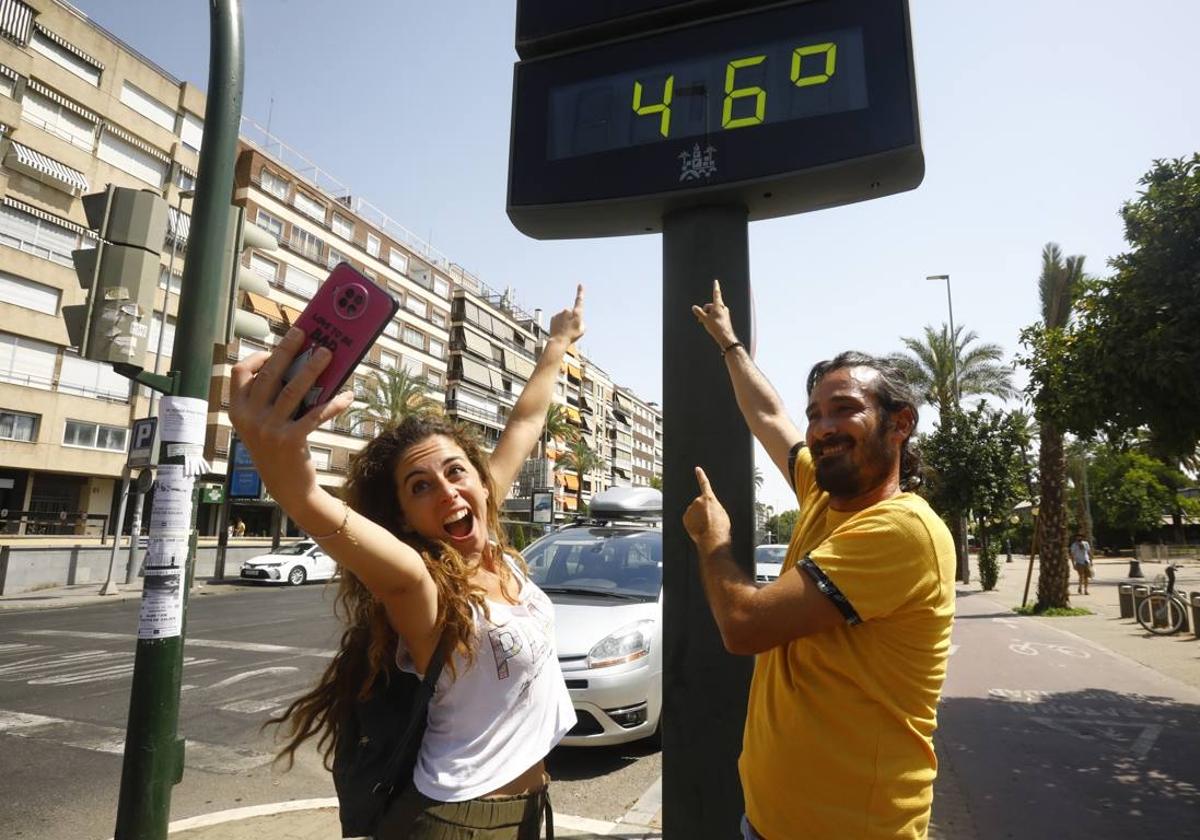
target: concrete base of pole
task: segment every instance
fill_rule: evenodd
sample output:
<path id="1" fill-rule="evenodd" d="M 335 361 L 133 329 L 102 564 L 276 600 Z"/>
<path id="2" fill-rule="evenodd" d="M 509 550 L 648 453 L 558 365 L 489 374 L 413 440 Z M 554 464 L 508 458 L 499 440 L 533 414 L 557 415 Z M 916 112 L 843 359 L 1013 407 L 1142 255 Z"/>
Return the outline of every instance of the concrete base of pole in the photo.
<path id="1" fill-rule="evenodd" d="M 1140 562 L 1136 559 L 1131 559 L 1128 575 L 1129 578 L 1144 578 L 1144 575 L 1140 568 Z"/>
<path id="2" fill-rule="evenodd" d="M 99 595 L 114 595 L 119 594 L 120 590 L 117 584 L 113 580 L 109 579 L 105 583 L 100 591 Z"/>

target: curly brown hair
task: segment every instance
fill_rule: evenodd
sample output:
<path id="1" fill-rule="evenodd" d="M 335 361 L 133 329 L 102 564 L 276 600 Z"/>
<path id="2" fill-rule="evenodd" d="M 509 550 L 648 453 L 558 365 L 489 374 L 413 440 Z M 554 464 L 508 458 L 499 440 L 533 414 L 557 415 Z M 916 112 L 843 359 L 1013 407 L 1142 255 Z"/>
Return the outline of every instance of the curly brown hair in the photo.
<path id="1" fill-rule="evenodd" d="M 409 448 L 435 435 L 449 438 L 463 450 L 487 490 L 486 521 L 489 537 L 503 554 L 513 557 L 523 572 L 527 571 L 522 557 L 510 547 L 499 519 L 499 503 L 486 456 L 472 432 L 438 415 L 418 414 L 386 427 L 351 459 L 344 494 L 350 508 L 382 526 L 419 552 L 438 590 L 437 625 L 449 633 L 453 649 L 473 665 L 474 610 L 488 615 L 484 589 L 470 580 L 476 567 L 445 542 L 429 540 L 405 528 L 395 481 L 395 469 Z M 317 736 L 317 747 L 328 770 L 338 745 L 340 724 L 352 704 L 367 697 L 379 674 L 389 672 L 399 640 L 387 617 L 385 608 L 353 573 L 343 568 L 334 610 L 346 625 L 336 654 L 313 689 L 294 701 L 282 713 L 268 720 L 266 726 L 283 724 L 286 742 L 275 759 L 293 767 L 296 750 L 306 741 Z M 456 663 L 451 655 L 445 664 L 453 674 Z"/>

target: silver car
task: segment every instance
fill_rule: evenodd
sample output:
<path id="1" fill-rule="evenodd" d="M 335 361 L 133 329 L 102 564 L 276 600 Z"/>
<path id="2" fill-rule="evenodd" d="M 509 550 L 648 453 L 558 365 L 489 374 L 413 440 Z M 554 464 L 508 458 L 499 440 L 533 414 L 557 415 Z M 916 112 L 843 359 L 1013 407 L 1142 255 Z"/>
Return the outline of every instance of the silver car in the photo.
<path id="1" fill-rule="evenodd" d="M 578 721 L 561 743 L 576 746 L 617 744 L 658 735 L 662 702 L 662 575 L 661 492 L 648 488 L 613 488 L 595 495 L 590 506 L 590 519 L 552 532 L 525 549 L 524 555 L 533 579 L 555 604 L 558 655 Z"/>

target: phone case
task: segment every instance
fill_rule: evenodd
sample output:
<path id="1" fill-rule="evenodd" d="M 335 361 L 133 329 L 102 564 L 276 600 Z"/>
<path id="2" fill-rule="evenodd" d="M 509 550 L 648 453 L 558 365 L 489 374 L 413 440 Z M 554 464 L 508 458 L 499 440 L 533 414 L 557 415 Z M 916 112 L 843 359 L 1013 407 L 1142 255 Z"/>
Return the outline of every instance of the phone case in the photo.
<path id="1" fill-rule="evenodd" d="M 336 395 L 396 313 L 399 304 L 387 291 L 346 263 L 340 263 L 332 271 L 293 325 L 306 332 L 305 345 L 284 375 L 284 381 L 290 380 L 318 347 L 324 345 L 334 354 L 331 361 L 318 377 L 297 411 L 297 417 L 330 400 Z"/>

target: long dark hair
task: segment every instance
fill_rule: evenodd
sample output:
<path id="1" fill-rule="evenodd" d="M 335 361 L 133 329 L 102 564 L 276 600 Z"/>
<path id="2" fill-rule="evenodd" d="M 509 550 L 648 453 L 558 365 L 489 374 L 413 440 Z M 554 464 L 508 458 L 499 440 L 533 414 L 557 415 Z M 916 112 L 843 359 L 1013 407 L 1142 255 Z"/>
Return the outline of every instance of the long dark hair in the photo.
<path id="1" fill-rule="evenodd" d="M 824 376 L 833 371 L 845 368 L 864 367 L 874 370 L 878 374 L 868 386 L 885 414 L 885 419 L 889 420 L 905 408 L 911 409 L 913 420 L 912 430 L 902 443 L 900 455 L 900 488 L 910 492 L 921 485 L 923 478 L 922 461 L 916 438 L 916 429 L 919 416 L 916 398 L 902 371 L 898 367 L 884 359 L 853 351 L 846 351 L 829 360 L 819 362 L 811 369 L 807 379 L 807 391 L 809 395 Z"/>
<path id="2" fill-rule="evenodd" d="M 449 631 L 455 649 L 466 659 L 468 666 L 473 662 L 474 610 L 488 614 L 484 590 L 470 581 L 475 568 L 446 543 L 426 539 L 405 527 L 394 475 L 399 462 L 410 447 L 436 435 L 451 439 L 463 450 L 488 492 L 486 518 L 489 538 L 500 552 L 512 556 L 525 572 L 523 558 L 509 546 L 499 519 L 499 502 L 485 454 L 472 434 L 438 415 L 414 415 L 386 428 L 351 458 L 344 494 L 349 507 L 383 527 L 420 552 L 438 590 L 437 626 Z M 383 606 L 353 573 L 343 568 L 334 610 L 346 625 L 337 652 L 313 689 L 290 704 L 281 714 L 268 720 L 267 725 L 283 724 L 286 742 L 275 760 L 286 760 L 289 769 L 294 763 L 295 752 L 307 739 L 318 737 L 317 747 L 328 770 L 338 744 L 340 723 L 351 703 L 366 698 L 380 673 L 388 673 L 399 641 Z M 451 656 L 445 665 L 453 674 L 455 662 Z"/>

